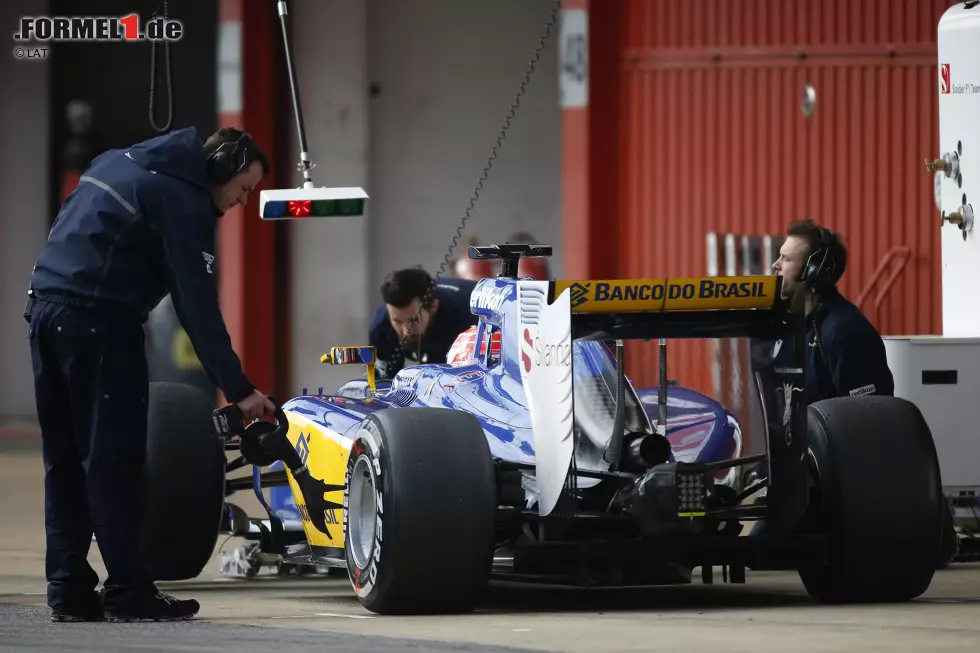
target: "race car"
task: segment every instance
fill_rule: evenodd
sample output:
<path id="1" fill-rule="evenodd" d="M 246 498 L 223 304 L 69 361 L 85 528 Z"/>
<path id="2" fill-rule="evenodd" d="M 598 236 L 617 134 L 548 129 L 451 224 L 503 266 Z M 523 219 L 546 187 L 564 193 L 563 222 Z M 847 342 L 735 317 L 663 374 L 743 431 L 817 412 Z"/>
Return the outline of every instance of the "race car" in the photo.
<path id="1" fill-rule="evenodd" d="M 333 347 L 322 362 L 366 366 L 367 377 L 353 379 L 331 394 L 305 393 L 282 404 L 275 422 L 242 423 L 230 407 L 215 412 L 203 392 L 169 383 L 155 386 L 150 399 L 149 508 L 143 553 L 158 580 L 193 579 L 210 559 L 220 532 L 251 537 L 263 555 L 279 557 L 284 564 L 345 570 L 360 602 L 376 614 L 443 613 L 475 610 L 491 579 L 589 586 L 622 586 L 691 583 L 696 568 L 707 583 L 717 565 L 732 582 L 745 582 L 746 569 L 797 569 L 809 594 L 820 601 L 909 601 L 929 588 L 941 546 L 942 486 L 933 437 L 916 406 L 896 397 L 850 397 L 807 404 L 804 388 L 804 323 L 799 297 L 783 298 L 778 276 L 538 281 L 515 277 L 520 258 L 550 255 L 549 246 L 507 245 L 469 248 L 471 258 L 501 258 L 502 275 L 480 281 L 471 296 L 471 310 L 480 319 L 473 333 L 463 333 L 447 363 L 406 367 L 389 382 L 376 382 L 371 347 Z M 656 419 L 651 418 L 625 373 L 624 340 L 688 337 L 744 337 L 775 340 L 794 335 L 795 366 L 785 369 L 760 366 L 753 377 L 765 416 L 765 454 L 742 456 L 740 424 L 718 401 L 660 379 Z M 253 519 L 228 500 L 234 492 L 252 489 L 268 513 Z M 766 476 L 741 489 L 739 470 L 765 461 Z M 264 489 L 289 493 L 296 508 L 288 520 L 281 494 L 276 508 L 265 498 Z M 227 473 L 252 465 L 252 477 L 230 478 Z M 240 457 L 227 462 L 225 450 L 238 450 Z M 764 489 L 765 501 L 751 501 Z"/>

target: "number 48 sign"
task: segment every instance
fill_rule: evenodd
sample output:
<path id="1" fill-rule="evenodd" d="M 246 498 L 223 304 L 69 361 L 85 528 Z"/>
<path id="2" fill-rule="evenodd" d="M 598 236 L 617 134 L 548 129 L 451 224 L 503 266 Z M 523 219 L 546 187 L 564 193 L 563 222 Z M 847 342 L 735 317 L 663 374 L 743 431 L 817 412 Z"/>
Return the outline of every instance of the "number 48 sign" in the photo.
<path id="1" fill-rule="evenodd" d="M 582 108 L 587 106 L 588 96 L 588 22 L 587 13 L 582 10 L 566 10 L 562 12 L 561 22 L 559 60 L 560 84 L 559 88 L 561 108 Z"/>

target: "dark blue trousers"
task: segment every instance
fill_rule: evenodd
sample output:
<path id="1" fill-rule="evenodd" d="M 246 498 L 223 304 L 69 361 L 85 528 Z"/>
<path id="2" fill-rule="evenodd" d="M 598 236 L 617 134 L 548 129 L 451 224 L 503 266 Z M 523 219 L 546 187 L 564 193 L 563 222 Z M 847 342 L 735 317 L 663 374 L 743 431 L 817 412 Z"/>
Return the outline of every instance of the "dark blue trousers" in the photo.
<path id="1" fill-rule="evenodd" d="M 125 312 L 37 300 L 29 313 L 29 336 L 33 365 L 37 409 L 42 437 L 45 478 L 46 566 L 48 605 L 53 609 L 70 611 L 84 609 L 100 599 L 94 591 L 99 578 L 86 560 L 94 534 L 107 571 L 102 602 L 107 608 L 156 590 L 141 563 L 139 545 L 143 508 L 142 488 L 147 431 L 148 374 L 141 320 Z"/>

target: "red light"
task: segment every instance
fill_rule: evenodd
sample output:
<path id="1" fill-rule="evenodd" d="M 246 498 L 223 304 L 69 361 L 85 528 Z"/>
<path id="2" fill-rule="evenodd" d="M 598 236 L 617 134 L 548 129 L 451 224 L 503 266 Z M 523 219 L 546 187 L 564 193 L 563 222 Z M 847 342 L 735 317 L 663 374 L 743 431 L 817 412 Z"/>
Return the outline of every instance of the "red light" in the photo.
<path id="1" fill-rule="evenodd" d="M 288 212 L 294 217 L 305 217 L 309 215 L 311 211 L 312 204 L 312 200 L 292 200 L 288 202 Z"/>

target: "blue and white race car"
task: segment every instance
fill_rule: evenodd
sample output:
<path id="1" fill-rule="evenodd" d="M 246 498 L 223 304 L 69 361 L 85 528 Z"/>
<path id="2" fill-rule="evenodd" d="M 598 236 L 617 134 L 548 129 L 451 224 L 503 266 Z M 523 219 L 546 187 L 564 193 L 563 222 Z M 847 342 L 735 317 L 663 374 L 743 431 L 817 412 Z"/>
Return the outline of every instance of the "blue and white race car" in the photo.
<path id="1" fill-rule="evenodd" d="M 289 565 L 345 570 L 362 605 L 378 614 L 456 612 L 476 609 L 491 578 L 597 587 L 689 583 L 696 567 L 710 583 L 712 566 L 723 566 L 731 582 L 744 582 L 746 569 L 797 569 L 811 595 L 820 600 L 911 600 L 930 586 L 941 541 L 942 497 L 938 463 L 930 432 L 916 406 L 891 396 L 842 398 L 807 405 L 803 390 L 804 352 L 799 350 L 797 368 L 757 370 L 756 385 L 765 415 L 765 454 L 743 457 L 740 425 L 731 412 L 707 396 L 666 382 L 643 395 L 658 398 L 650 413 L 625 374 L 623 340 L 687 337 L 744 337 L 778 339 L 803 330 L 802 316 L 791 299 L 782 299 L 779 277 L 538 281 L 515 278 L 519 258 L 551 254 L 545 246 L 504 245 L 470 248 L 470 256 L 503 258 L 503 274 L 480 282 L 470 300 L 479 325 L 461 336 L 447 363 L 409 366 L 389 382 L 375 382 L 371 347 L 334 347 L 323 362 L 367 366 L 367 377 L 351 380 L 332 394 L 297 396 L 283 403 L 277 423 L 238 424 L 228 409 L 214 413 L 206 396 L 191 388 L 160 383 L 152 392 L 150 446 L 150 508 L 145 553 L 159 579 L 193 578 L 203 570 L 222 531 L 254 539 L 258 550 Z M 252 489 L 268 513 L 252 519 L 229 500 L 233 492 Z M 762 461 L 767 475 L 743 490 L 740 470 Z M 227 473 L 251 465 L 252 477 L 230 478 Z M 226 450 L 237 450 L 242 457 L 226 462 Z M 765 501 L 747 501 L 764 488 Z"/>

